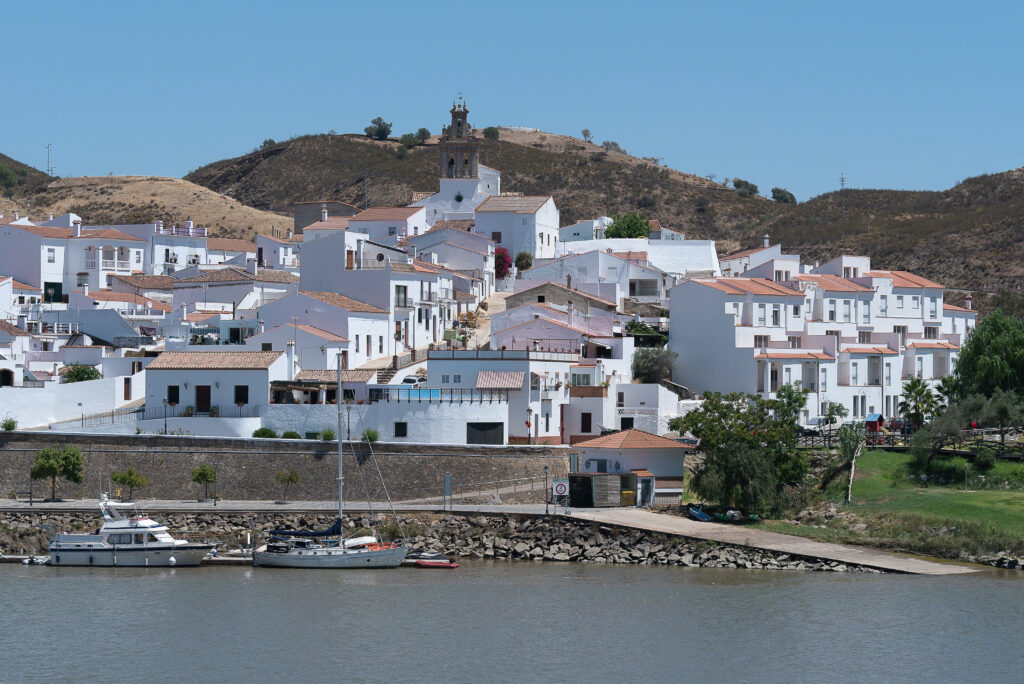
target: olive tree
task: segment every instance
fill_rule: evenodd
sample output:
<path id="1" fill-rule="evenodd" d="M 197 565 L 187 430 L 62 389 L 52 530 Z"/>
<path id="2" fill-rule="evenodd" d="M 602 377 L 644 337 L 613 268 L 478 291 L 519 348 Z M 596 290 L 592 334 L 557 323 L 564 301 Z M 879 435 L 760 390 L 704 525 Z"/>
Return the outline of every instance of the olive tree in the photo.
<path id="1" fill-rule="evenodd" d="M 37 456 L 30 473 L 31 479 L 51 479 L 51 499 L 56 499 L 57 478 L 61 478 L 80 485 L 84 481 L 83 468 L 83 459 L 81 453 L 77 447 L 70 445 L 48 446 L 38 451 Z"/>

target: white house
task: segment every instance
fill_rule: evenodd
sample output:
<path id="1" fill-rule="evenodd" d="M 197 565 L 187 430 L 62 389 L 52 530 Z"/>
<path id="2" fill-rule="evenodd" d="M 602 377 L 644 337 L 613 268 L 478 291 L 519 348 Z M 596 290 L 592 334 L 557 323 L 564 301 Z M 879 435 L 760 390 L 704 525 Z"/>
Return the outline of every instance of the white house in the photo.
<path id="1" fill-rule="evenodd" d="M 248 240 L 233 238 L 211 238 L 207 239 L 207 263 L 212 265 L 230 263 L 244 267 L 248 260 L 257 258 L 258 251 L 255 243 Z"/>
<path id="2" fill-rule="evenodd" d="M 676 282 L 660 270 L 644 265 L 635 257 L 636 253 L 619 253 L 592 251 L 565 256 L 551 260 L 538 260 L 533 267 L 520 273 L 522 280 L 566 282 L 567 277 L 578 287 L 588 284 L 615 285 L 615 301 L 619 302 L 626 297 L 633 298 L 643 302 L 659 303 L 667 299 L 667 291 Z M 642 258 L 646 260 L 646 252 L 641 252 Z"/>
<path id="3" fill-rule="evenodd" d="M 423 234 L 427 231 L 426 212 L 423 207 L 375 207 L 366 210 L 348 219 L 348 229 L 368 235 L 370 240 L 393 246 L 402 238 Z"/>
<path id="4" fill-rule="evenodd" d="M 475 232 L 488 236 L 499 246 L 505 248 L 513 259 L 520 252 L 528 252 L 534 259 L 555 257 L 559 234 L 559 213 L 552 196 L 502 195 L 488 198 L 476 207 L 476 219 Z"/>
<path id="5" fill-rule="evenodd" d="M 307 324 L 289 323 L 267 329 L 245 339 L 244 345 L 252 350 L 273 351 L 286 351 L 288 343 L 293 343 L 295 352 L 295 362 L 299 368 L 310 371 L 336 369 L 338 356 L 342 356 L 342 368 L 348 368 L 349 338 Z"/>

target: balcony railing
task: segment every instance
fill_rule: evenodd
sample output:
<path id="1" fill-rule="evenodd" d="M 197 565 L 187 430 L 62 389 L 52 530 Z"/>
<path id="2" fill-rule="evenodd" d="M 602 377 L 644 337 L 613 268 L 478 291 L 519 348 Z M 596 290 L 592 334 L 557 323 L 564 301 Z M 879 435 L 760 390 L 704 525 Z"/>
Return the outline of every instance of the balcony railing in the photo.
<path id="1" fill-rule="evenodd" d="M 381 402 L 428 403 L 481 403 L 508 402 L 509 390 L 503 389 L 445 388 L 413 388 L 397 386 L 369 387 L 369 403 Z"/>
<path id="2" fill-rule="evenodd" d="M 413 308 L 414 304 L 412 299 L 408 297 L 404 297 L 396 295 L 394 298 L 394 307 L 399 308 Z"/>
<path id="3" fill-rule="evenodd" d="M 87 259 L 85 262 L 85 268 L 95 270 L 98 264 L 103 270 L 131 270 L 131 263 L 128 261 L 121 261 L 105 259 L 98 260 L 94 259 Z"/>

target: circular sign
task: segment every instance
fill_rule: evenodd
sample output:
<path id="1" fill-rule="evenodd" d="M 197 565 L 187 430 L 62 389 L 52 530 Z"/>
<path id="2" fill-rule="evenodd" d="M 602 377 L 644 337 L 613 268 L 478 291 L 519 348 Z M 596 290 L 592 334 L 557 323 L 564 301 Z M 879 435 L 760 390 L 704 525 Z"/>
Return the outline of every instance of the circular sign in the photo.
<path id="1" fill-rule="evenodd" d="M 562 496 L 567 495 L 568 491 L 568 485 L 563 482 L 556 482 L 553 487 L 553 491 L 555 495 Z"/>

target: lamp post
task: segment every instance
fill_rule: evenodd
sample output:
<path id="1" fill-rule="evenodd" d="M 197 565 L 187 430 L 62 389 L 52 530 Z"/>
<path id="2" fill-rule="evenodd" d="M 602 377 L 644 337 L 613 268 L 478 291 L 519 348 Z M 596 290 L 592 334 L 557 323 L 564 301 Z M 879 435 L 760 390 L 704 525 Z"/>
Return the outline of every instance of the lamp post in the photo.
<path id="1" fill-rule="evenodd" d="M 531 407 L 528 407 L 526 411 L 527 415 L 527 421 L 526 421 L 528 445 L 532 445 L 532 417 L 533 411 Z"/>
<path id="2" fill-rule="evenodd" d="M 548 489 L 548 475 L 549 469 L 548 465 L 544 465 L 543 470 L 544 470 L 545 484 L 544 490 L 545 492 L 545 515 L 548 515 L 549 511 L 550 492 Z"/>
<path id="3" fill-rule="evenodd" d="M 167 435 L 167 413 L 168 401 L 166 397 L 163 400 L 163 404 L 164 412 L 163 410 L 164 418 L 164 435 Z"/>

